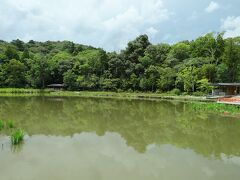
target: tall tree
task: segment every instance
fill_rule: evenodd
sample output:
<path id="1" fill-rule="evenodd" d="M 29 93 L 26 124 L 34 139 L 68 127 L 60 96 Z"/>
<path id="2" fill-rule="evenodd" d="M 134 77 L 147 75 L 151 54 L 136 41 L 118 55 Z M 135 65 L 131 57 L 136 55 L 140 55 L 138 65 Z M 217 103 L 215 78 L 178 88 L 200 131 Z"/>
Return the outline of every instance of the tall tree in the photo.
<path id="1" fill-rule="evenodd" d="M 237 78 L 240 59 L 240 44 L 233 39 L 231 38 L 227 40 L 224 56 L 224 61 L 226 64 L 228 68 L 229 81 L 232 82 L 236 82 Z"/>
<path id="2" fill-rule="evenodd" d="M 15 47 L 13 46 L 8 45 L 6 48 L 5 53 L 6 56 L 8 60 L 14 59 L 19 60 L 19 56 L 17 51 Z"/>
<path id="3" fill-rule="evenodd" d="M 19 61 L 15 59 L 13 59 L 4 65 L 4 76 L 3 74 L 5 81 L 5 85 L 8 87 L 23 87 L 25 84 L 25 68 L 24 64 Z"/>

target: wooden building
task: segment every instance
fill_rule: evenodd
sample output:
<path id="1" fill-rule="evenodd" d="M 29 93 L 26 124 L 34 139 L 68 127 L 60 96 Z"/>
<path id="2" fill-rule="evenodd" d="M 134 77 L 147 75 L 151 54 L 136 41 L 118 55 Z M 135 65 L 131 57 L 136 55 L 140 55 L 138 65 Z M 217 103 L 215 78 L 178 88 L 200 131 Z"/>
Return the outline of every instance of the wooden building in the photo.
<path id="1" fill-rule="evenodd" d="M 210 84 L 214 87 L 212 91 L 212 97 L 217 99 L 217 102 L 220 103 L 227 104 L 240 105 L 240 83 L 217 83 L 215 84 Z"/>
<path id="2" fill-rule="evenodd" d="M 213 88 L 214 87 L 212 91 L 212 95 L 215 96 L 235 96 L 240 95 L 240 83 L 215 83 L 217 84 L 212 84 Z"/>

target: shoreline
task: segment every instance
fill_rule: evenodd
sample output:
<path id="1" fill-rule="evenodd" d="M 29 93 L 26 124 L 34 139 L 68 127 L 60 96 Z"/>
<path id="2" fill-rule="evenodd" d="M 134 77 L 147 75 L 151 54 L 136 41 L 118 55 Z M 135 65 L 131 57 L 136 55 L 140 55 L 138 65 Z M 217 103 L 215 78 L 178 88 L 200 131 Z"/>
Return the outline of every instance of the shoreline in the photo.
<path id="1" fill-rule="evenodd" d="M 0 87 L 0 97 L 59 97 L 57 98 L 66 97 L 95 98 L 111 99 L 134 100 L 162 101 L 163 100 L 170 101 L 185 102 L 189 104 L 193 110 L 213 113 L 217 113 L 221 114 L 225 116 L 229 116 L 240 117 L 240 111 L 239 106 L 227 104 L 220 104 L 216 102 L 216 99 L 209 99 L 205 96 L 201 96 L 179 95 L 161 94 L 155 93 L 128 92 L 110 92 L 104 91 L 106 92 L 100 91 L 57 91 L 46 89 L 47 90 L 31 89 L 9 89 L 4 91 L 4 93 Z"/>
<path id="2" fill-rule="evenodd" d="M 1 89 L 0 87 L 0 97 L 11 96 L 15 97 L 20 96 L 42 96 L 63 97 L 83 97 L 104 98 L 108 98 L 129 99 L 133 99 L 154 100 L 175 100 L 179 101 L 208 102 L 217 102 L 213 99 L 208 99 L 204 96 L 179 95 L 164 94 L 164 93 L 160 94 L 156 93 L 131 92 L 119 92 L 97 91 L 56 91 L 47 89 L 43 90 L 37 89 L 29 89 L 7 88 Z"/>

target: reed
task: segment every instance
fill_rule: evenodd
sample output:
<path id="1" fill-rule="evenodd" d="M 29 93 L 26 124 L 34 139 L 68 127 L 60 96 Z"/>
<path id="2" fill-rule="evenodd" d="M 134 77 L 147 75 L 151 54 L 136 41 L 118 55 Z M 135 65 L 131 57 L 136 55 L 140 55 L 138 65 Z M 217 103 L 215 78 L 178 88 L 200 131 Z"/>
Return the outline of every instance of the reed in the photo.
<path id="1" fill-rule="evenodd" d="M 24 131 L 20 129 L 18 129 L 14 131 L 11 135 L 11 141 L 12 145 L 17 145 L 21 143 L 24 139 L 24 135 L 25 135 Z"/>

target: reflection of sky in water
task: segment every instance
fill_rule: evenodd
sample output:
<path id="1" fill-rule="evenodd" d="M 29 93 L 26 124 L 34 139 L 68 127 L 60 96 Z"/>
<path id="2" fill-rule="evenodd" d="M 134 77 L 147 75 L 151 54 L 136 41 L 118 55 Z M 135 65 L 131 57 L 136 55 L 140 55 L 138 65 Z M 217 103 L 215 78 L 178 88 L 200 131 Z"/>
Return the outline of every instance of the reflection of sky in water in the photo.
<path id="1" fill-rule="evenodd" d="M 0 136 L 0 144 L 4 144 L 0 151 L 0 180 L 41 180 L 45 179 L 58 180 L 65 179 L 63 180 L 73 179 L 96 180 L 101 179 L 106 180 L 116 180 L 121 179 L 140 180 L 165 179 L 169 180 L 173 179 L 184 180 L 188 179 L 195 180 L 211 179 L 222 180 L 238 180 L 240 176 L 240 161 L 239 157 L 228 157 L 222 154 L 221 159 L 207 158 L 192 151 L 194 150 L 178 148 L 172 145 L 158 145 L 152 144 L 147 146 L 146 151 L 142 153 L 137 152 L 134 148 L 127 146 L 126 142 L 118 133 L 106 133 L 104 136 L 100 137 L 92 133 L 75 134 L 71 137 L 36 135 L 26 138 L 24 145 L 17 152 L 13 153 L 10 147 L 8 138 Z"/>
<path id="2" fill-rule="evenodd" d="M 202 113 L 193 111 L 189 104 L 173 101 L 156 101 L 99 99 L 91 98 L 51 98 L 45 97 L 11 98 L 1 97 L 0 102 L 0 118 L 4 120 L 13 120 L 15 125 L 25 130 L 31 137 L 27 136 L 23 145 L 11 147 L 9 137 L 0 135 L 0 180 L 39 180 L 48 179 L 52 180 L 71 179 L 83 180 L 94 179 L 113 180 L 117 179 L 144 180 L 165 179 L 170 180 L 174 179 L 181 180 L 206 180 L 210 179 L 223 180 L 240 180 L 240 144 L 237 140 L 240 136 L 240 121 L 236 118 L 223 116 L 215 114 Z M 2 130 L 2 134 L 7 135 L 11 133 L 7 130 Z"/>

